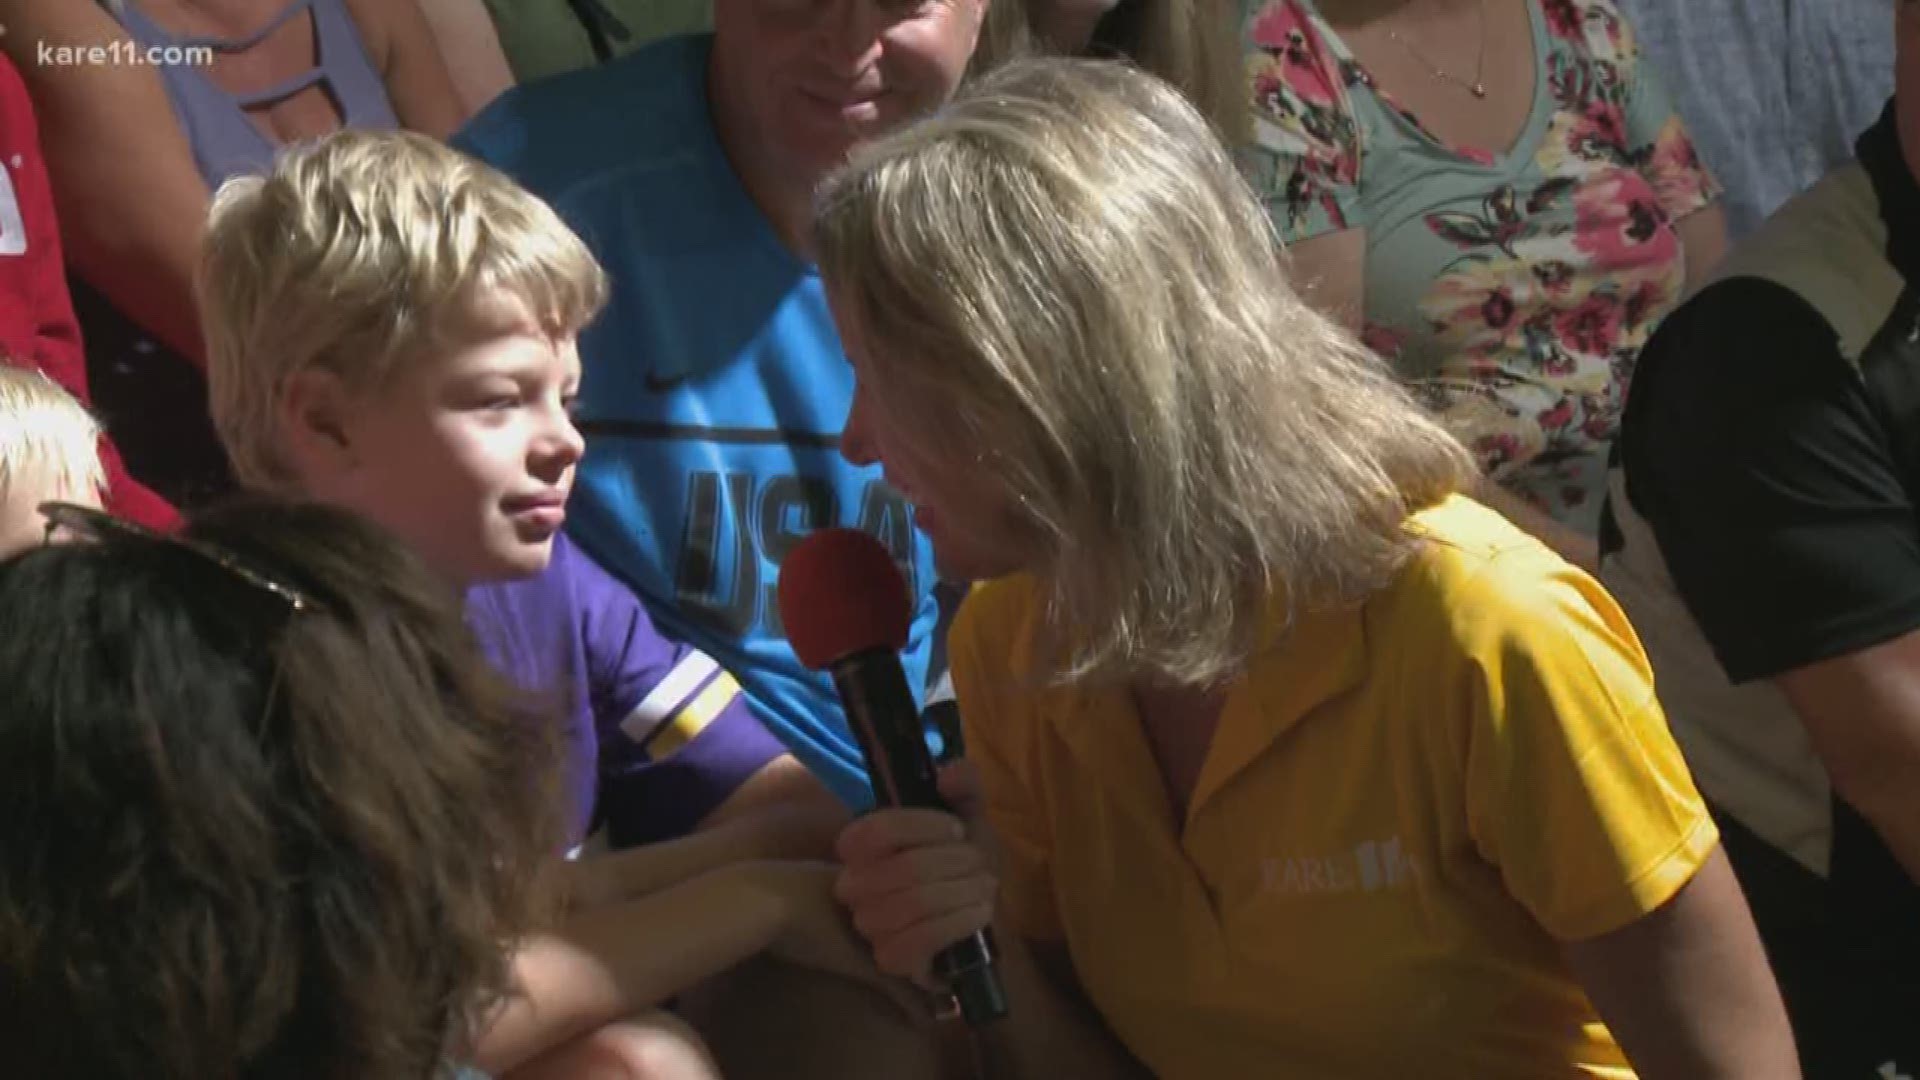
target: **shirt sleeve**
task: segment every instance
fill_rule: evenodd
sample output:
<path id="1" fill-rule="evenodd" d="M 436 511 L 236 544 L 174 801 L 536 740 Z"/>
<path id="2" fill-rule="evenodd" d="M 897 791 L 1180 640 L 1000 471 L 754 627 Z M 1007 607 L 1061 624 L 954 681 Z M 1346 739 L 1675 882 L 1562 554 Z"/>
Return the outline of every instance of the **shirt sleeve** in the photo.
<path id="1" fill-rule="evenodd" d="M 509 88 L 473 116 L 449 137 L 448 144 L 451 148 L 488 163 L 501 170 L 511 172 L 511 162 L 503 159 L 512 156 L 501 151 L 510 148 L 514 129 L 512 105 L 508 99 L 516 92 L 515 88 Z"/>
<path id="2" fill-rule="evenodd" d="M 1600 9 L 1617 22 L 1618 62 L 1624 77 L 1623 110 L 1628 156 L 1655 191 L 1658 202 L 1670 219 L 1676 221 L 1712 203 L 1723 193 L 1719 183 L 1706 168 L 1654 64 L 1644 55 L 1625 15 L 1609 3 Z"/>
<path id="3" fill-rule="evenodd" d="M 1772 282 L 1749 278 L 1716 283 L 1670 317 L 1642 353 L 1619 447 L 1632 506 L 1650 525 L 1680 596 L 1731 680 L 1744 683 L 1866 648 L 1920 628 L 1920 535 L 1913 507 L 1857 371 L 1842 357 L 1832 327 L 1799 296 Z"/>
<path id="4" fill-rule="evenodd" d="M 1246 65 L 1253 108 L 1253 137 L 1241 153 L 1244 171 L 1266 206 L 1279 237 L 1287 243 L 1365 225 L 1359 194 L 1360 137 L 1338 58 L 1298 0 L 1267 0 L 1255 4 L 1245 28 Z"/>
<path id="5" fill-rule="evenodd" d="M 1466 742 L 1467 827 L 1481 855 L 1497 868 L 1508 890 L 1552 936 L 1564 941 L 1582 940 L 1623 927 L 1660 907 L 1691 879 L 1717 845 L 1718 833 L 1690 777 L 1656 700 L 1650 666 L 1621 609 L 1595 581 L 1545 552 L 1528 548 L 1503 553 L 1475 580 L 1477 700 Z"/>
<path id="6" fill-rule="evenodd" d="M 686 834 L 722 803 L 744 782 L 785 752 L 784 747 L 752 714 L 736 680 L 706 653 L 662 637 L 633 592 L 576 549 L 556 546 L 556 558 L 569 558 L 589 669 L 591 708 L 597 730 L 599 787 L 598 817 L 607 825 L 609 842 L 617 848 Z"/>
<path id="7" fill-rule="evenodd" d="M 967 759 L 978 769 L 986 815 L 998 844 L 999 915 L 1008 927 L 1030 940 L 1058 941 L 1064 936 L 1053 885 L 1051 831 L 1041 813 L 1030 759 L 1025 760 L 1010 744 L 1018 739 L 1009 737 L 1018 720 L 995 689 L 1011 681 L 1003 658 L 1011 633 L 1006 606 L 993 594 L 1005 585 L 972 590 L 956 617 L 949 639 L 954 687 L 961 714 Z"/>

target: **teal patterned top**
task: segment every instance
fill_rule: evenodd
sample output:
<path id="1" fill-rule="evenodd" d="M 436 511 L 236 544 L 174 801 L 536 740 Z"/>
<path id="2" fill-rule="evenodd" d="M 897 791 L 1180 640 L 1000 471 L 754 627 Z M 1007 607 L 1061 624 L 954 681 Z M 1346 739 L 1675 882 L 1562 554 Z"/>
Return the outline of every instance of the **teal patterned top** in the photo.
<path id="1" fill-rule="evenodd" d="M 1380 90 L 1308 0 L 1254 0 L 1244 29 L 1256 129 L 1244 163 L 1286 242 L 1354 228 L 1367 229 L 1364 336 L 1479 457 L 1484 470 L 1513 492 L 1587 534 L 1596 530 L 1607 460 L 1636 356 L 1661 317 L 1681 299 L 1687 266 L 1673 223 L 1708 204 L 1718 193 L 1653 72 L 1642 64 L 1631 30 L 1612 0 L 1530 0 L 1536 71 L 1535 99 L 1520 137 L 1506 150 L 1443 145 L 1405 105 Z"/>

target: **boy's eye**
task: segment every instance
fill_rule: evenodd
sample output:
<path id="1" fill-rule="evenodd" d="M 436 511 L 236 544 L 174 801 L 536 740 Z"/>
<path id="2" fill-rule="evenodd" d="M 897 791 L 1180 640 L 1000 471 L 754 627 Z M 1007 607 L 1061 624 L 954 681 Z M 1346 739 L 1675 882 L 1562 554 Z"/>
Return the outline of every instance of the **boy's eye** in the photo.
<path id="1" fill-rule="evenodd" d="M 579 403 L 579 393 L 563 394 L 561 401 L 563 409 L 569 416 L 577 416 Z"/>

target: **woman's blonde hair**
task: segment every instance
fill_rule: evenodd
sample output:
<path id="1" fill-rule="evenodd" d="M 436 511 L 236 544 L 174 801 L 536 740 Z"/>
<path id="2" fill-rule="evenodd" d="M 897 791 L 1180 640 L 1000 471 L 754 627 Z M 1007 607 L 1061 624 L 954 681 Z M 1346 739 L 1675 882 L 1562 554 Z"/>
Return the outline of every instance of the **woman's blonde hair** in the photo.
<path id="1" fill-rule="evenodd" d="M 1236 672 L 1270 631 L 1274 610 L 1352 602 L 1385 583 L 1414 549 L 1406 517 L 1466 486 L 1474 474 L 1470 455 L 1416 406 L 1375 356 L 1296 295 L 1263 209 L 1193 105 L 1161 81 L 1115 62 L 1049 59 L 1014 62 L 971 85 L 935 116 L 862 148 L 820 191 L 814 235 L 827 288 L 869 341 L 868 389 L 903 430 L 982 449 L 1037 538 L 1035 571 L 1046 594 L 1059 677 L 1142 676 L 1178 685 L 1206 684 Z"/>
<path id="2" fill-rule="evenodd" d="M 0 359 L 0 501 L 9 496 L 15 484 L 27 479 L 46 485 L 46 497 L 76 498 L 84 494 L 100 495 L 105 491 L 106 479 L 99 451 L 100 426 L 90 413 L 64 389 L 38 370 L 17 367 Z"/>
<path id="3" fill-rule="evenodd" d="M 269 175 L 230 179 L 214 197 L 198 272 L 199 304 L 207 351 L 212 416 L 239 479 L 254 489 L 291 491 L 295 480 L 278 450 L 276 405 L 289 376 L 310 369 L 327 370 L 356 390 L 377 388 L 474 315 L 483 292 L 498 289 L 521 301 L 550 335 L 574 335 L 598 313 L 607 295 L 606 276 L 584 244 L 544 202 L 495 169 L 419 134 L 346 129 L 281 153 Z"/>

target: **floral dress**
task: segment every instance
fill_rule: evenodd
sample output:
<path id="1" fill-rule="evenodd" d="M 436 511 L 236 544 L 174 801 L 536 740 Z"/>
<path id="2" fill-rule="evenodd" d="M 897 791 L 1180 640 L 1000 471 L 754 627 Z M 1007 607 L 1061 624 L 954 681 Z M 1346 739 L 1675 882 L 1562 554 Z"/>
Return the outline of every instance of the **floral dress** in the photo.
<path id="1" fill-rule="evenodd" d="M 1673 222 L 1708 204 L 1718 193 L 1652 71 L 1642 65 L 1629 27 L 1612 0 L 1536 0 L 1529 5 L 1537 67 L 1534 102 L 1517 143 L 1504 153 L 1444 145 L 1407 109 L 1380 90 L 1307 0 L 1254 0 L 1246 30 L 1256 129 L 1244 163 L 1286 242 L 1352 228 L 1367 229 L 1364 336 L 1477 455 L 1484 471 L 1519 496 L 1589 535 L 1597 528 L 1606 465 L 1635 358 L 1659 319 L 1680 300 L 1687 267 Z"/>

